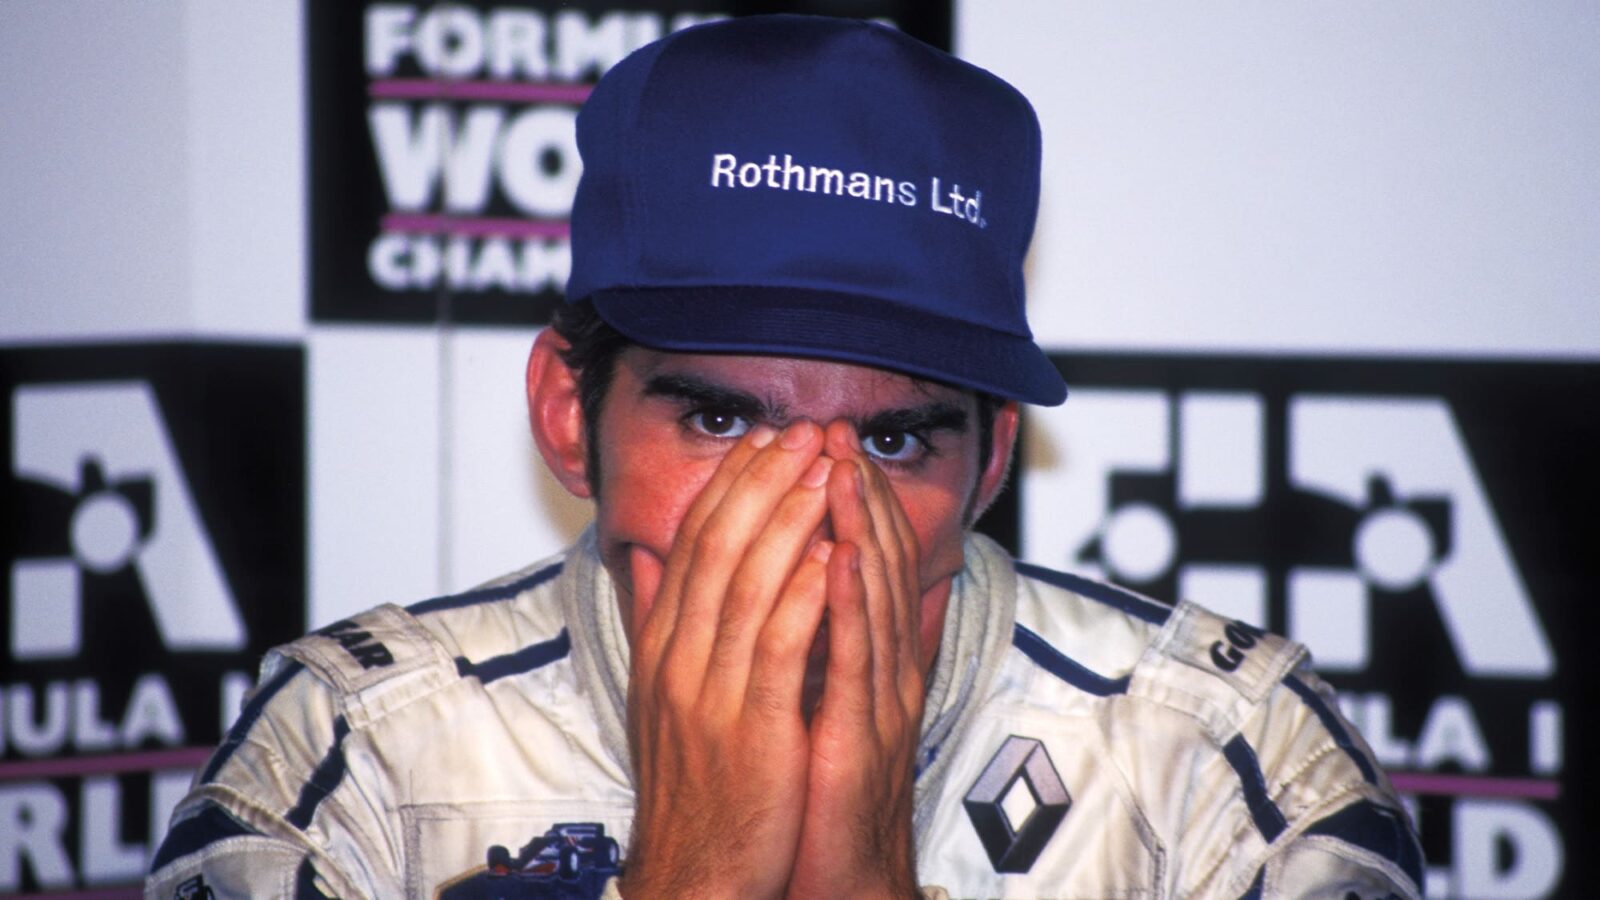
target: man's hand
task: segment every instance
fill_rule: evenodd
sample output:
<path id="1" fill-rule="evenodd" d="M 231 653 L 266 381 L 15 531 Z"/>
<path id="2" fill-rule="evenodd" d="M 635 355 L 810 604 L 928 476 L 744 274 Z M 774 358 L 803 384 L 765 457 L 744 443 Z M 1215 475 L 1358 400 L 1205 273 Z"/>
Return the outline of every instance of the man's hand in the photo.
<path id="1" fill-rule="evenodd" d="M 790 897 L 916 897 L 917 893 L 912 827 L 914 764 L 926 692 L 918 648 L 920 602 L 918 541 L 884 473 L 861 453 L 858 438 L 847 424 L 837 421 L 828 427 L 826 453 L 836 459 L 828 485 L 828 509 L 836 545 L 827 566 L 828 658 L 822 699 L 810 725 L 810 761 L 807 777 L 804 822 L 788 892 Z"/>
<path id="2" fill-rule="evenodd" d="M 780 435 L 761 425 L 732 449 L 685 516 L 664 566 L 637 547 L 632 558 L 636 599 L 650 608 L 633 646 L 628 714 L 638 797 L 630 859 L 622 890 L 630 900 L 652 897 L 767 897 L 783 895 L 799 841 L 808 791 L 807 772 L 812 752 L 800 706 L 806 658 L 824 611 L 829 580 L 844 580 L 842 566 L 829 567 L 831 542 L 811 542 L 829 508 L 829 477 L 834 461 L 821 455 L 823 436 L 820 427 L 801 420 Z"/>

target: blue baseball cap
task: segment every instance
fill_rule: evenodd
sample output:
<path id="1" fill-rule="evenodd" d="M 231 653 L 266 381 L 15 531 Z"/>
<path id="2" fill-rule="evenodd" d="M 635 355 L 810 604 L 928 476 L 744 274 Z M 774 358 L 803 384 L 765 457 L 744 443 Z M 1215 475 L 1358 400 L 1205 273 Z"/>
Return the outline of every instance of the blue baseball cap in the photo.
<path id="1" fill-rule="evenodd" d="M 584 169 L 574 202 L 568 302 L 590 301 L 605 322 L 641 345 L 674 351 L 765 353 L 863 363 L 1036 404 L 1059 405 L 1067 393 L 1062 377 L 1034 341 L 1026 321 L 1023 263 L 1036 221 L 1040 167 L 1040 130 L 1029 101 L 1003 80 L 888 27 L 858 20 L 782 15 L 729 20 L 676 32 L 630 55 L 602 77 L 577 118 L 577 138 Z"/>

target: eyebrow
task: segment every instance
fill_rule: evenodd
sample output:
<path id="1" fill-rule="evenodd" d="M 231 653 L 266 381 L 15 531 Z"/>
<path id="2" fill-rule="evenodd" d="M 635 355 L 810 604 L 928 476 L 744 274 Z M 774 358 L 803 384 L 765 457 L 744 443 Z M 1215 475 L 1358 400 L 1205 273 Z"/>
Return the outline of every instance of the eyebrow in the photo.
<path id="1" fill-rule="evenodd" d="M 751 393 L 730 387 L 691 374 L 669 373 L 648 377 L 643 390 L 644 396 L 664 398 L 686 407 L 704 407 L 779 426 L 787 424 L 790 414 L 788 408 L 781 404 L 767 401 Z M 940 431 L 966 432 L 969 424 L 969 415 L 956 405 L 942 401 L 932 401 L 917 406 L 879 411 L 862 419 L 851 419 L 859 435 L 902 433 L 924 434 Z"/>
<path id="2" fill-rule="evenodd" d="M 952 404 L 940 401 L 934 401 L 914 407 L 887 410 L 873 414 L 862 421 L 855 423 L 858 434 L 863 435 L 888 434 L 900 432 L 915 434 L 926 434 L 939 431 L 967 432 L 968 416 L 966 412 Z"/>
<path id="3" fill-rule="evenodd" d="M 744 417 L 754 422 L 776 422 L 787 412 L 780 406 L 775 406 L 750 393 L 715 383 L 696 376 L 679 373 L 652 375 L 647 381 L 643 390 L 644 396 L 665 398 L 686 407 L 707 407 Z"/>

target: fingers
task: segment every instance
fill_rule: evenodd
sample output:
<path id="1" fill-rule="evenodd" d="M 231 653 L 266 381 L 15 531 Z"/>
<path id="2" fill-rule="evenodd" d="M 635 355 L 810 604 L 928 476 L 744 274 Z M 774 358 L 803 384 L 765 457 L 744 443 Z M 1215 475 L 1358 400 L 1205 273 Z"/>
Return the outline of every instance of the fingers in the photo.
<path id="1" fill-rule="evenodd" d="M 653 608 L 663 575 L 663 562 L 650 551 L 639 545 L 634 545 L 630 548 L 629 566 L 633 595 L 637 604 L 646 609 Z"/>
<path id="2" fill-rule="evenodd" d="M 679 534 L 677 541 L 692 540 L 675 621 L 666 652 L 683 657 L 685 662 L 707 659 L 728 594 L 737 588 L 734 575 L 786 496 L 798 483 L 821 451 L 821 430 L 811 422 L 802 421 L 789 425 L 773 444 L 759 450 L 733 480 L 696 535 Z M 790 562 L 776 577 L 786 577 L 809 535 L 811 528 L 802 534 L 784 533 L 776 537 L 796 542 Z M 775 596 L 782 581 L 758 588 Z M 771 568 L 758 574 L 764 577 L 775 577 Z"/>
<path id="3" fill-rule="evenodd" d="M 658 579 L 648 562 L 634 578 L 636 590 L 655 589 L 655 599 L 639 631 L 631 665 L 636 685 L 678 709 L 697 707 L 717 718 L 736 716 L 748 680 L 751 653 L 761 626 L 826 513 L 825 485 L 832 460 L 819 461 L 823 434 L 815 424 L 801 421 L 779 433 L 761 425 L 733 447 L 689 509 Z"/>
<path id="4" fill-rule="evenodd" d="M 857 721 L 870 721 L 873 707 L 873 693 L 870 686 L 874 664 L 867 611 L 866 590 L 860 567 L 860 548 L 854 544 L 842 541 L 836 543 L 827 567 L 826 605 L 828 616 L 828 654 L 825 691 L 822 700 L 824 717 L 838 716 Z"/>
<path id="5" fill-rule="evenodd" d="M 915 665 L 919 632 L 921 600 L 919 544 L 908 517 L 883 472 L 875 466 L 864 466 L 865 500 L 869 510 L 889 581 L 892 599 L 891 610 L 897 653 L 906 654 L 906 665 Z"/>
<path id="6" fill-rule="evenodd" d="M 856 456 L 837 460 L 831 471 L 828 486 L 829 514 L 835 539 L 857 544 L 870 543 L 876 544 L 876 533 L 870 518 L 870 511 L 861 498 L 864 488 L 863 462 Z"/>
<path id="7" fill-rule="evenodd" d="M 793 577 L 809 542 L 818 531 L 827 510 L 826 484 L 834 460 L 817 456 L 790 491 L 782 497 L 735 570 L 723 602 L 711 654 L 709 679 L 720 682 L 723 689 L 733 694 L 742 691 L 751 665 L 751 651 L 781 592 Z M 810 633 L 802 636 L 809 642 Z"/>
<path id="8" fill-rule="evenodd" d="M 644 623 L 634 623 L 635 645 L 632 650 L 633 678 L 648 680 L 653 677 L 677 619 L 682 586 L 696 535 L 736 479 L 759 451 L 772 444 L 777 436 L 776 430 L 764 425 L 758 425 L 727 453 L 710 479 L 686 512 L 661 574 L 650 576 L 655 588 L 653 597 L 640 591 L 649 585 L 640 582 L 638 573 L 634 575 L 635 597 L 650 600 Z"/>
<path id="9" fill-rule="evenodd" d="M 913 621 L 920 598 L 916 580 L 916 540 L 888 478 L 861 454 L 847 425 L 835 423 L 828 428 L 826 451 L 836 459 L 828 484 L 829 514 L 836 544 L 827 568 L 827 626 L 829 654 L 821 703 L 809 726 L 811 754 L 804 828 L 789 886 L 791 896 L 905 895 L 897 884 L 884 891 L 864 888 L 889 868 L 904 877 L 887 879 L 896 883 L 914 881 L 911 823 L 915 757 L 921 722 L 921 673 L 915 653 L 900 649 L 916 643 L 905 624 Z"/>
<path id="10" fill-rule="evenodd" d="M 860 578 L 865 594 L 865 608 L 872 665 L 871 689 L 877 697 L 887 697 L 892 690 L 898 666 L 903 662 L 898 657 L 899 631 L 905 618 L 900 608 L 906 591 L 899 581 L 892 538 L 885 541 L 884 525 L 870 500 L 872 475 L 868 470 L 875 468 L 860 460 L 855 463 L 858 477 L 851 480 L 847 493 L 848 501 L 864 508 L 867 533 L 860 536 L 858 545 L 860 552 Z"/>
<path id="11" fill-rule="evenodd" d="M 825 450 L 848 454 L 836 465 L 829 486 L 829 512 L 837 540 L 855 545 L 866 625 L 865 642 L 855 652 L 871 659 L 870 692 L 883 700 L 898 698 L 905 714 L 919 716 L 923 681 L 918 650 L 920 610 L 918 544 L 915 533 L 887 475 L 860 452 L 853 432 L 846 423 L 836 422 L 829 425 Z M 879 714 L 886 714 L 880 703 Z"/>
<path id="12" fill-rule="evenodd" d="M 753 657 L 747 688 L 747 704 L 759 712 L 791 717 L 800 709 L 808 656 L 827 604 L 830 561 L 836 546 L 830 541 L 819 541 L 807 551 L 761 628 Z"/>
<path id="13" fill-rule="evenodd" d="M 848 460 L 858 468 L 861 476 L 859 492 L 868 508 L 871 533 L 878 547 L 884 552 L 897 573 L 913 588 L 919 587 L 918 558 L 918 543 L 915 533 L 887 475 L 861 451 L 859 440 L 850 424 L 840 419 L 827 427 L 824 453 L 842 461 Z"/>
<path id="14" fill-rule="evenodd" d="M 668 588 L 666 594 L 653 606 L 645 624 L 657 631 L 668 631 L 677 617 L 678 588 L 682 582 L 696 537 L 707 519 L 720 503 L 736 479 L 759 451 L 771 445 L 777 437 L 777 430 L 765 425 L 758 425 L 725 456 L 715 472 L 686 512 L 679 528 L 662 580 Z"/>

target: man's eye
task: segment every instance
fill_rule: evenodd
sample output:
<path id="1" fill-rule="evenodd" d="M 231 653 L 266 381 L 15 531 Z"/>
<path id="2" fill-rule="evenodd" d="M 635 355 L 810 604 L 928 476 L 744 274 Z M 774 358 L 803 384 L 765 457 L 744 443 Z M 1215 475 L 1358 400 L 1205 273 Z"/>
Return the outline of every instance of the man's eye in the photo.
<path id="1" fill-rule="evenodd" d="M 736 438 L 745 434 L 752 425 L 746 417 L 730 413 L 708 410 L 692 413 L 687 420 L 693 429 L 709 436 L 721 438 Z"/>
<path id="2" fill-rule="evenodd" d="M 862 447 L 871 457 L 892 462 L 903 462 L 913 460 L 923 448 L 923 441 L 912 433 L 902 431 L 867 435 L 862 438 Z"/>

